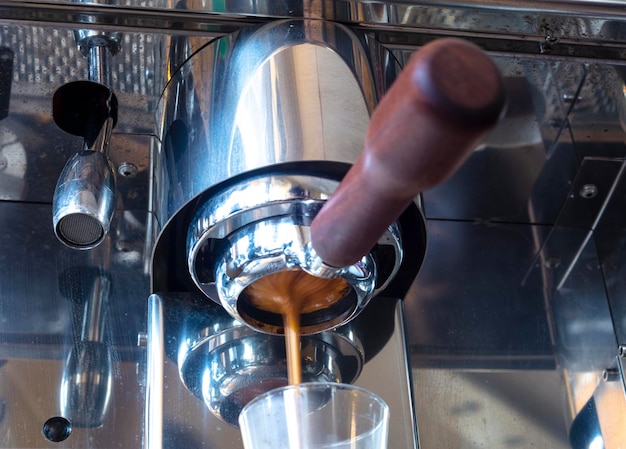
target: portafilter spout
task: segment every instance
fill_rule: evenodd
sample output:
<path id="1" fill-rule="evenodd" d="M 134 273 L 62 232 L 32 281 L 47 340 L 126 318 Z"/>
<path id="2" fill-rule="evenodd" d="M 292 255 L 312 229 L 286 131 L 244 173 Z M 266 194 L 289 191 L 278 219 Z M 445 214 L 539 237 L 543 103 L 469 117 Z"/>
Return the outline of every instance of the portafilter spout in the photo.
<path id="1" fill-rule="evenodd" d="M 501 116 L 505 105 L 506 94 L 500 72 L 492 60 L 478 47 L 464 40 L 453 38 L 444 38 L 429 43 L 416 52 L 375 110 L 368 128 L 364 150 L 338 187 L 313 220 L 311 224 L 311 242 L 316 253 L 325 264 L 336 267 L 350 266 L 371 249 L 390 224 L 396 219 L 418 194 L 441 183 L 452 175 Z"/>

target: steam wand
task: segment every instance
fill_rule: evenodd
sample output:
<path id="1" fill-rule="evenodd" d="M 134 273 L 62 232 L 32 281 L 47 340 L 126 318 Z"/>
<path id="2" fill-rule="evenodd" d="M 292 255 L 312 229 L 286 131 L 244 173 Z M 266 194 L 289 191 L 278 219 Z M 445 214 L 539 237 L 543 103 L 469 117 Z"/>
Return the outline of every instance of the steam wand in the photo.
<path id="1" fill-rule="evenodd" d="M 57 125 L 66 132 L 84 138 L 83 148 L 67 162 L 58 180 L 53 199 L 53 228 L 58 239 L 67 246 L 76 249 L 90 249 L 100 244 L 107 235 L 116 206 L 116 194 L 114 170 L 107 156 L 112 130 L 117 120 L 117 100 L 110 86 L 111 82 L 110 57 L 120 50 L 120 33 L 110 33 L 88 30 L 77 30 L 74 35 L 81 53 L 87 57 L 89 81 L 79 81 L 66 84 L 56 91 L 53 98 L 53 117 Z"/>

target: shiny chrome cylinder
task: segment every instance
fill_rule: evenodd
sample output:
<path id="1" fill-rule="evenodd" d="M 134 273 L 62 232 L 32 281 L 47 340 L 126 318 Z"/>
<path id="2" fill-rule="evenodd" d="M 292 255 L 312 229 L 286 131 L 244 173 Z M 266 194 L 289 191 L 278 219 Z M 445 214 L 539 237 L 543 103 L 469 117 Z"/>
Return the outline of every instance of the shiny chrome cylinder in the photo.
<path id="1" fill-rule="evenodd" d="M 243 294 L 246 287 L 265 276 L 280 271 L 301 269 L 314 276 L 326 278 L 343 277 L 351 289 L 333 308 L 302 317 L 302 333 L 313 334 L 344 324 L 360 313 L 374 293 L 393 277 L 402 261 L 402 240 L 396 224 L 390 226 L 377 248 L 350 267 L 327 267 L 313 250 L 309 240 L 309 225 L 351 164 L 361 153 L 371 113 L 396 72 L 396 64 L 383 49 L 339 24 L 320 20 L 299 19 L 277 21 L 240 31 L 214 41 L 195 53 L 174 75 L 165 90 L 159 108 L 161 146 L 156 154 L 153 192 L 154 208 L 160 232 L 155 251 L 155 270 L 168 272 L 173 264 L 180 267 L 179 253 L 185 254 L 188 273 L 179 275 L 184 283 L 196 285 L 206 296 L 221 304 L 236 319 L 266 333 L 283 333 L 282 317 L 255 309 Z M 385 258 L 376 252 L 383 247 Z"/>
<path id="2" fill-rule="evenodd" d="M 272 174 L 253 177 L 232 185 L 202 202 L 191 222 L 187 239 L 187 261 L 193 281 L 209 297 L 220 303 L 233 317 L 259 330 L 269 333 L 283 333 L 282 316 L 257 309 L 245 294 L 247 287 L 264 277 L 280 271 L 302 270 L 314 276 L 324 278 L 343 278 L 349 287 L 348 293 L 340 300 L 325 309 L 301 315 L 301 330 L 305 335 L 323 331 L 349 321 L 360 313 L 377 290 L 382 289 L 398 270 L 402 257 L 402 244 L 399 230 L 395 224 L 389 227 L 374 249 L 353 265 L 339 268 L 326 266 L 316 254 L 310 242 L 310 223 L 339 182 L 312 176 L 282 175 Z M 382 253 L 388 254 L 389 267 L 378 269 Z"/>
<path id="3" fill-rule="evenodd" d="M 53 198 L 53 229 L 60 241 L 69 247 L 83 250 L 92 248 L 100 244 L 107 235 L 116 206 L 115 176 L 112 165 L 107 156 L 112 132 L 117 120 L 117 100 L 112 90 L 105 85 L 92 81 L 75 81 L 61 86 L 55 93 L 53 99 L 53 117 L 57 125 L 66 132 L 84 138 L 83 149 L 68 160 L 57 182 Z M 98 72 L 108 69 L 108 50 L 98 47 L 93 47 L 90 53 L 96 59 L 106 61 L 107 66 L 97 66 Z M 98 80 L 108 80 L 108 74 L 102 73 Z"/>
<path id="4" fill-rule="evenodd" d="M 180 378 L 188 390 L 203 401 L 214 415 L 229 424 L 236 426 L 240 410 L 254 397 L 276 387 L 288 385 L 287 352 L 284 337 L 259 333 L 234 319 L 219 306 L 211 303 L 209 307 L 197 308 L 193 297 L 185 306 L 179 303 L 180 299 L 168 297 L 168 304 L 178 306 L 176 315 L 165 316 L 167 324 L 172 325 L 171 343 L 166 350 L 170 358 L 177 364 Z M 306 336 L 301 339 L 301 357 L 304 380 L 310 382 L 318 381 L 352 383 L 360 375 L 365 359 L 364 349 L 355 329 L 351 324 L 343 328 L 325 332 L 312 336 Z"/>
<path id="5" fill-rule="evenodd" d="M 188 202 L 213 189 L 221 189 L 235 177 L 248 175 L 278 164 L 320 161 L 351 164 L 361 152 L 369 119 L 385 86 L 384 75 L 394 70 L 383 50 L 369 51 L 366 43 L 347 28 L 335 23 L 317 20 L 284 20 L 242 30 L 214 41 L 195 53 L 173 76 L 165 90 L 158 108 L 158 131 L 162 144 L 155 161 L 154 206 L 161 229 Z M 292 166 L 273 168 L 282 172 L 295 170 L 306 173 L 310 168 Z"/>
<path id="6" fill-rule="evenodd" d="M 83 150 L 72 157 L 65 166 L 59 178 L 53 199 L 53 224 L 54 232 L 61 241 L 68 246 L 77 249 L 90 249 L 100 244 L 109 231 L 110 223 L 115 211 L 116 200 L 115 195 L 115 178 L 113 168 L 109 160 L 105 154 L 99 151 L 89 150 Z"/>

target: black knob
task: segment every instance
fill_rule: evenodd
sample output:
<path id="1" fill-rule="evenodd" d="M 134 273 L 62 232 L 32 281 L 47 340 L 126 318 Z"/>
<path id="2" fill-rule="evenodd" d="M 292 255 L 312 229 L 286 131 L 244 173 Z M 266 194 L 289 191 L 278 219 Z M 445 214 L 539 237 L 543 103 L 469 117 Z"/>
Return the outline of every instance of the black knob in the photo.
<path id="1" fill-rule="evenodd" d="M 70 422 L 67 418 L 57 416 L 49 419 L 44 423 L 43 429 L 43 433 L 46 439 L 53 442 L 59 442 L 63 441 L 69 437 L 72 431 L 72 427 Z"/>

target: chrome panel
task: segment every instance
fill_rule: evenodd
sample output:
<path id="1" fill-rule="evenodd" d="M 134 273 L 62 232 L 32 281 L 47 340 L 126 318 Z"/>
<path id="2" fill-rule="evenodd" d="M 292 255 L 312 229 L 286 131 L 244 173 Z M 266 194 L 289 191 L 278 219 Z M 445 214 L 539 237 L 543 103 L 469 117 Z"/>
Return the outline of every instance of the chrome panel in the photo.
<path id="1" fill-rule="evenodd" d="M 425 265 L 405 300 L 406 341 L 397 330 L 385 350 L 368 362 L 358 381 L 383 389 L 403 406 L 397 412 L 412 419 L 407 386 L 411 381 L 421 448 L 514 447 L 570 448 L 572 429 L 592 402 L 606 448 L 619 447 L 609 430 L 624 414 L 624 349 L 626 342 L 624 181 L 616 178 L 624 158 L 623 49 L 626 15 L 621 3 L 577 0 L 500 2 L 460 0 L 456 2 L 294 2 L 293 13 L 335 18 L 364 36 L 364 43 L 381 42 L 401 61 L 424 42 L 442 34 L 468 37 L 493 53 L 509 84 L 524 86 L 515 92 L 516 106 L 473 157 L 468 170 L 426 195 L 429 247 Z M 184 3 L 130 0 L 119 6 L 54 2 L 1 0 L 0 5 L 0 45 L 15 53 L 9 113 L 0 123 L 0 343 L 0 395 L 0 448 L 127 447 L 131 448 L 202 447 L 207 434 L 218 429 L 209 410 L 182 385 L 176 365 L 161 352 L 136 347 L 138 333 L 160 347 L 168 341 L 164 333 L 143 334 L 153 328 L 164 310 L 148 314 L 150 260 L 157 226 L 152 214 L 149 181 L 154 180 L 151 151 L 159 151 L 154 115 L 160 92 L 189 56 L 214 38 L 276 18 L 253 2 L 222 2 L 228 10 L 183 9 Z M 114 166 L 129 175 L 118 177 L 118 210 L 106 252 L 77 254 L 60 246 L 48 225 L 54 184 L 67 158 L 80 149 L 81 141 L 58 130 L 51 121 L 51 95 L 62 83 L 87 78 L 86 60 L 72 43 L 74 28 L 84 26 L 123 32 L 122 50 L 112 58 L 112 81 L 121 107 L 110 150 Z M 68 377 L 66 358 L 81 341 L 90 267 L 108 265 L 112 280 L 105 339 L 111 352 L 113 384 L 103 427 L 74 429 L 68 439 L 56 444 L 43 438 L 44 421 L 61 413 L 61 384 Z M 413 377 L 402 371 L 399 355 L 408 343 Z M 392 447 L 412 447 L 416 433 L 405 432 Z M 222 447 L 236 447 L 236 432 Z M 394 370 L 385 353 L 399 364 Z M 154 270 L 152 282 L 163 274 Z"/>
<path id="2" fill-rule="evenodd" d="M 427 218 L 455 220 L 475 220 L 501 222 L 548 224 L 555 222 L 570 185 L 576 174 L 578 159 L 567 119 L 570 103 L 564 102 L 564 98 L 575 98 L 585 77 L 585 65 L 561 62 L 557 63 L 533 58 L 512 58 L 496 55 L 495 60 L 504 75 L 509 93 L 509 106 L 501 123 L 472 154 L 469 159 L 449 181 L 424 193 L 424 210 Z"/>
<path id="3" fill-rule="evenodd" d="M 618 0 L 597 1 L 591 0 L 554 0 L 547 4 L 539 0 L 505 1 L 477 0 L 435 1 L 397 1 L 373 2 L 362 0 L 291 0 L 283 2 L 267 2 L 262 0 L 217 2 L 160 0 L 127 0 L 115 6 L 99 7 L 102 1 L 81 2 L 81 9 L 79 13 L 70 0 L 56 0 L 43 5 L 36 1 L 2 0 L 0 4 L 0 11 L 7 20 L 45 21 L 115 27 L 117 31 L 139 27 L 150 31 L 167 29 L 180 33 L 229 33 L 243 26 L 279 18 L 294 17 L 324 18 L 376 30 L 380 40 L 390 45 L 419 45 L 426 35 L 455 32 L 470 35 L 481 35 L 485 42 L 502 49 L 568 56 L 621 58 L 624 50 L 618 45 L 626 39 L 621 22 L 626 16 Z"/>
<path id="4" fill-rule="evenodd" d="M 213 359 L 205 351 L 211 347 L 210 334 L 226 330 L 223 326 L 232 319 L 213 304 L 206 310 L 203 298 L 177 294 L 151 295 L 150 303 L 148 335 L 155 337 L 148 339 L 149 371 L 152 381 L 146 400 L 148 404 L 146 428 L 150 430 L 145 448 L 176 448 L 192 445 L 199 448 L 225 447 L 242 448 L 241 438 L 238 429 L 226 423 L 211 412 L 204 404 L 200 387 L 188 389 L 181 381 L 181 376 L 196 384 L 198 374 L 207 370 L 215 370 L 215 365 L 238 353 L 235 347 Z M 365 362 L 363 369 L 352 383 L 375 392 L 389 405 L 393 418 L 390 424 L 389 449 L 403 449 L 417 446 L 416 428 L 406 427 L 406 422 L 414 422 L 411 404 L 410 375 L 405 350 L 404 321 L 401 301 L 387 298 L 377 298 L 376 312 L 370 316 L 362 315 L 367 321 L 359 324 L 360 317 L 346 327 L 337 330 L 352 338 L 360 336 L 362 340 Z M 379 332 L 388 338 L 360 333 L 364 328 L 352 332 L 350 326 L 370 325 L 376 321 L 380 326 Z M 205 345 L 189 347 L 197 338 L 198 331 L 205 329 Z M 283 339 L 277 336 L 263 335 L 263 340 L 272 339 L 279 348 L 282 343 L 284 349 Z M 250 334 L 248 328 L 240 328 L 238 338 L 243 342 Z M 193 351 L 200 351 L 202 355 L 186 365 L 186 359 L 193 355 Z M 212 324 L 209 317 L 219 316 L 217 325 Z M 217 339 L 217 349 L 227 342 Z M 272 367 L 266 359 L 266 373 Z M 253 351 L 255 347 L 247 346 L 247 352 Z M 231 335 L 219 334 L 220 338 Z"/>
<path id="5" fill-rule="evenodd" d="M 132 250 L 128 251 L 117 248 L 144 248 L 146 213 L 123 212 L 112 224 L 113 241 L 102 243 L 106 251 L 79 252 L 65 248 L 54 236 L 51 227 L 44 225 L 51 220 L 51 204 L 35 204 L 0 202 L 0 214 L 3 231 L 0 235 L 0 283 L 2 294 L 0 298 L 0 356 L 3 361 L 0 373 L 2 416 L 0 423 L 3 435 L 0 446 L 8 448 L 108 446 L 131 447 L 137 443 L 138 427 L 127 425 L 141 416 L 144 406 L 137 398 L 145 387 L 142 349 L 137 348 L 137 334 L 146 328 L 146 299 L 148 291 L 148 276 L 143 274 L 143 255 Z M 71 416 L 72 430 L 68 439 L 58 443 L 47 442 L 42 431 L 45 421 L 54 416 Z M 131 225 L 140 224 L 144 231 L 127 232 Z"/>
<path id="6" fill-rule="evenodd" d="M 405 299 L 406 316 L 414 380 L 416 410 L 421 447 L 435 448 L 462 447 L 470 440 L 502 447 L 527 447 L 546 445 L 557 448 L 571 448 L 569 440 L 576 416 L 584 413 L 585 405 L 594 394 L 606 369 L 615 368 L 615 357 L 618 352 L 598 254 L 592 239 L 584 248 L 564 287 L 557 291 L 556 286 L 567 266 L 566 260 L 574 254 L 585 239 L 586 230 L 510 224 L 475 224 L 433 220 L 429 224 L 429 254 L 415 284 Z M 613 384 L 610 403 L 599 406 L 604 414 L 619 413 L 626 403 L 620 379 Z M 450 283 L 445 280 L 456 276 L 463 282 Z"/>
<path id="7" fill-rule="evenodd" d="M 245 29 L 219 39 L 203 48 L 181 67 L 166 88 L 157 109 L 158 133 L 163 145 L 156 162 L 155 211 L 162 227 L 187 203 L 207 190 L 237 176 L 276 164 L 319 160 L 346 163 L 354 162 L 362 147 L 369 117 L 385 87 L 380 74 L 393 69 L 393 61 L 370 61 L 359 36 L 339 24 L 316 21 L 286 20 Z M 349 116 L 351 120 L 341 123 L 326 119 L 327 115 Z"/>
<path id="8" fill-rule="evenodd" d="M 626 236 L 622 217 L 623 211 L 623 199 L 626 192 L 626 181 L 623 175 L 618 181 L 616 191 L 600 222 L 595 236 L 595 240 L 602 263 L 601 267 L 605 277 L 608 297 L 610 302 L 617 342 L 623 346 L 626 342 L 626 299 L 625 292 L 626 286 L 624 278 L 624 260 L 625 254 L 624 247 Z"/>

